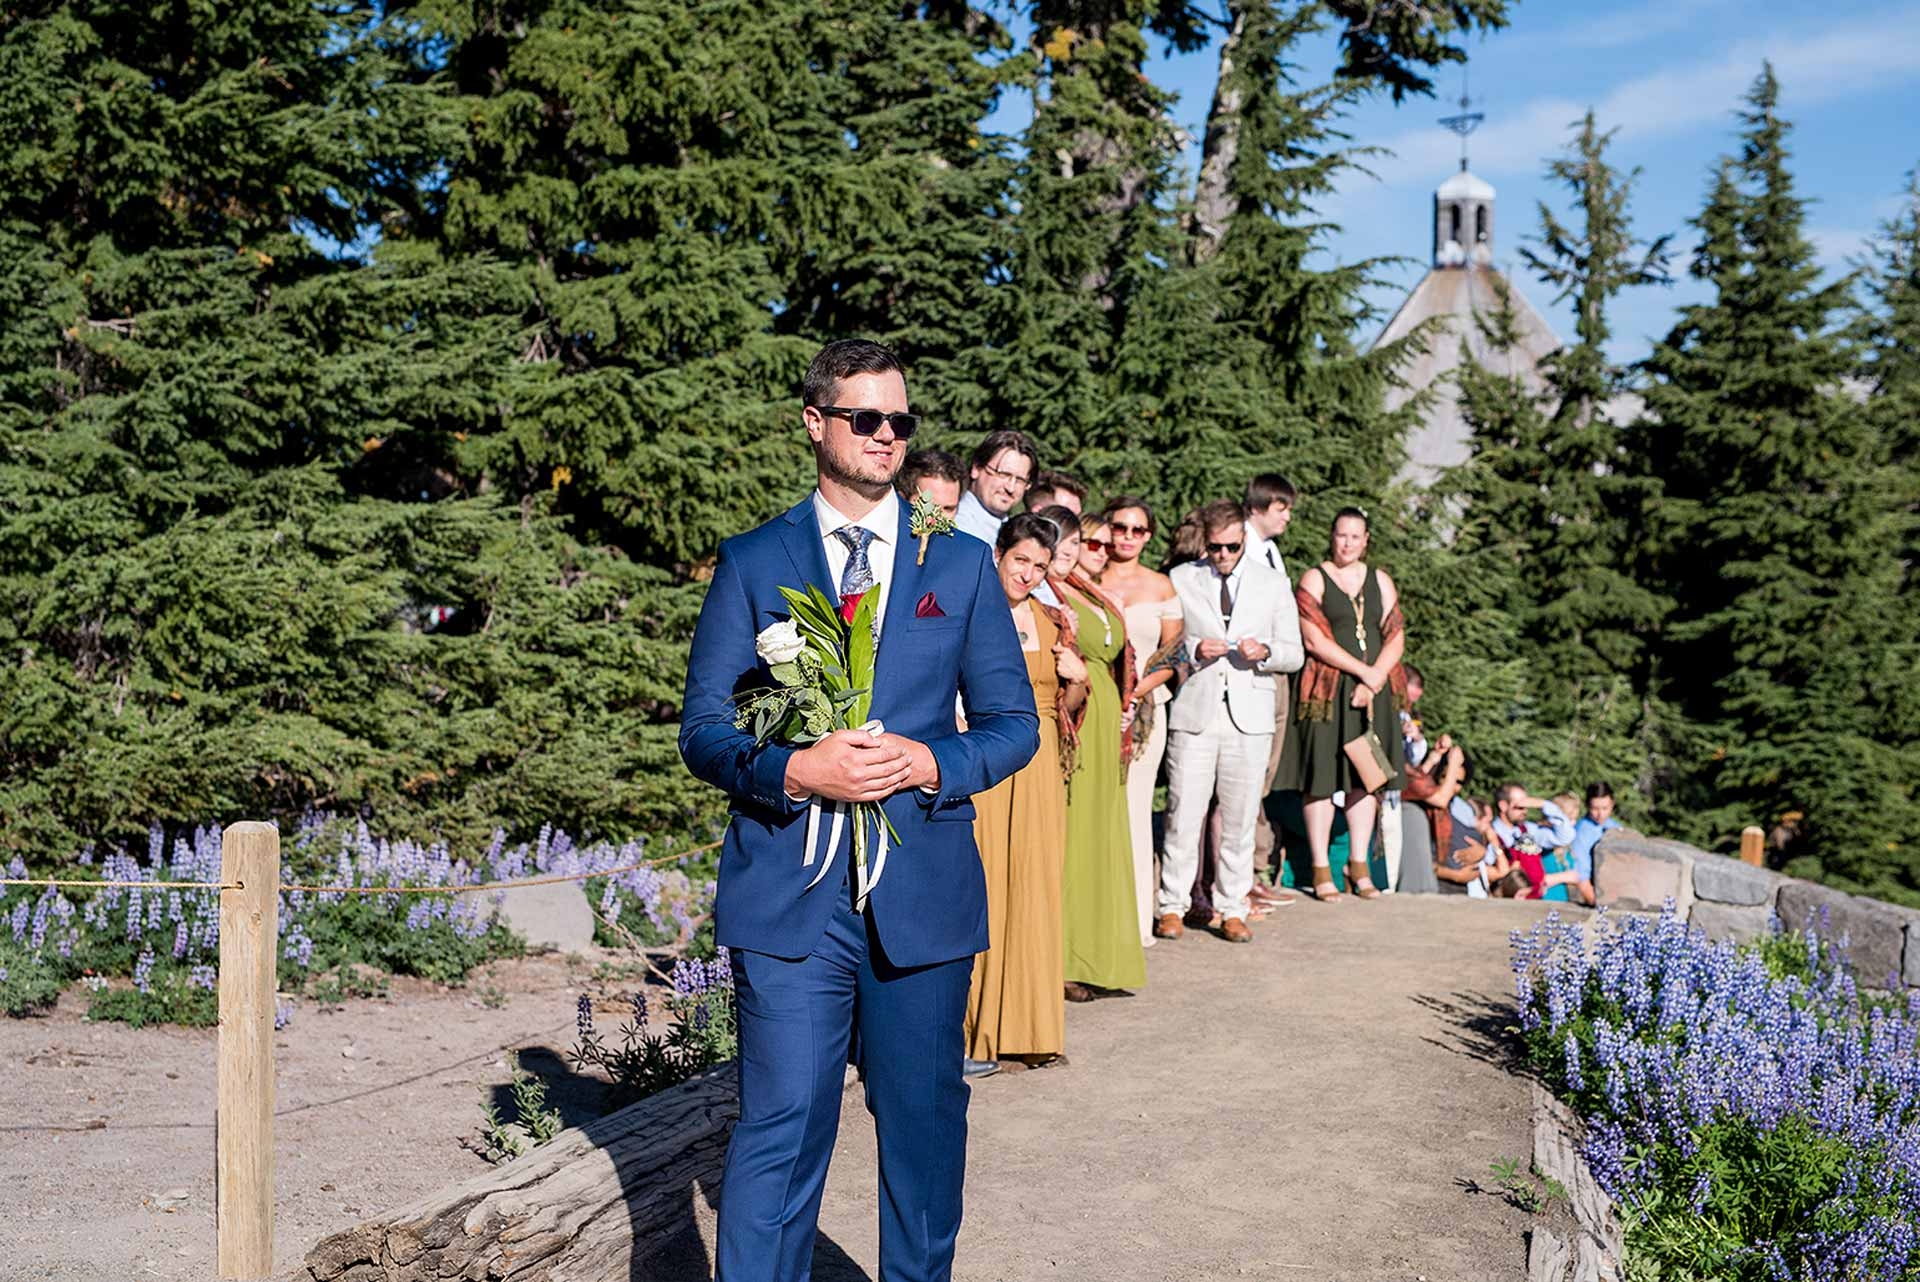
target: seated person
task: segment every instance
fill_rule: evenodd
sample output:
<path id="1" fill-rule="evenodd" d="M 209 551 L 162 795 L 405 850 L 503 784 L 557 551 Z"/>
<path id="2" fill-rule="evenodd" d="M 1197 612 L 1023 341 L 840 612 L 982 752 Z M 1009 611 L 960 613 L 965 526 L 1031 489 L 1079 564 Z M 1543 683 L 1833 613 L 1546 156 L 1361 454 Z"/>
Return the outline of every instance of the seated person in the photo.
<path id="1" fill-rule="evenodd" d="M 1537 885 L 1530 878 L 1526 868 L 1516 865 L 1509 873 L 1495 884 L 1492 891 L 1493 897 L 1509 899 L 1532 898 L 1537 896 Z"/>
<path id="2" fill-rule="evenodd" d="M 1434 871 L 1441 894 L 1464 894 L 1474 898 L 1487 898 L 1489 885 L 1507 876 L 1513 866 L 1493 827 L 1493 809 L 1486 801 L 1476 799 L 1468 804 L 1474 824 L 1453 824 L 1448 849 L 1444 853 L 1435 849 Z"/>
<path id="3" fill-rule="evenodd" d="M 1611 787 L 1605 781 L 1596 781 L 1587 786 L 1585 812 L 1575 824 L 1575 835 L 1569 850 L 1575 870 L 1590 884 L 1593 876 L 1593 851 L 1605 831 L 1619 830 L 1622 826 L 1614 816 L 1615 800 Z"/>
<path id="4" fill-rule="evenodd" d="M 1471 766 L 1463 749 L 1453 742 L 1449 734 L 1442 734 L 1429 752 L 1423 754 L 1425 763 L 1417 766 L 1409 761 L 1402 796 L 1404 802 L 1423 807 L 1433 831 L 1432 849 L 1437 852 L 1449 849 L 1454 822 L 1449 808 L 1471 775 Z"/>
<path id="5" fill-rule="evenodd" d="M 1504 846 L 1510 849 L 1523 838 L 1530 838 L 1544 851 L 1562 850 L 1571 846 L 1574 836 L 1573 819 L 1553 802 L 1537 798 L 1516 781 L 1500 785 L 1495 795 L 1493 828 Z M 1537 808 L 1542 818 L 1533 821 L 1529 816 Z"/>
<path id="6" fill-rule="evenodd" d="M 1591 858 L 1585 875 L 1576 866 L 1571 844 L 1565 848 L 1543 852 L 1546 875 L 1541 894 L 1533 896 L 1594 906 L 1595 900 L 1591 879 Z M 1564 814 L 1570 815 L 1580 812 L 1580 803 L 1572 793 L 1560 793 L 1551 799 L 1553 805 Z"/>

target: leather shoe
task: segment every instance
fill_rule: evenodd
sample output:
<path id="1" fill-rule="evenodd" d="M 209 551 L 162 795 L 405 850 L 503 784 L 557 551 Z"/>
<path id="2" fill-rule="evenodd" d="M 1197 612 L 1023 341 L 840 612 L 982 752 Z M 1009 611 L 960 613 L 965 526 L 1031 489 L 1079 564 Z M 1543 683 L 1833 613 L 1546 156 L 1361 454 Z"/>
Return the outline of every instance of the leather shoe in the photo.
<path id="1" fill-rule="evenodd" d="M 963 1061 L 963 1078 L 969 1080 L 983 1078 L 994 1075 L 1002 1070 L 998 1060 L 976 1060 L 966 1057 Z"/>
<path id="2" fill-rule="evenodd" d="M 1236 917 L 1224 918 L 1219 930 L 1220 937 L 1228 942 L 1241 943 L 1251 943 L 1254 936 L 1244 920 Z"/>
<path id="3" fill-rule="evenodd" d="M 1153 934 L 1156 938 L 1174 940 L 1181 938 L 1184 933 L 1184 928 L 1180 915 L 1172 913 L 1158 915 L 1153 928 Z"/>
<path id="4" fill-rule="evenodd" d="M 1291 905 L 1295 902 L 1297 897 L 1291 892 L 1276 884 L 1271 886 L 1257 882 L 1250 891 L 1250 898 L 1275 907 Z"/>

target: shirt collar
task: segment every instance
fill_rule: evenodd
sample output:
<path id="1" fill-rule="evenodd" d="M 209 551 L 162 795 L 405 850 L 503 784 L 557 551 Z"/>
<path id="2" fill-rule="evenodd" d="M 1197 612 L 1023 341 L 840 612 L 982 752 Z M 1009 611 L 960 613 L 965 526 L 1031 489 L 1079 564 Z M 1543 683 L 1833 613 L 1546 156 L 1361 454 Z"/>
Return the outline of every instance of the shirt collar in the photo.
<path id="1" fill-rule="evenodd" d="M 1242 577 L 1252 551 L 1243 547 L 1243 554 L 1232 572 L 1223 576 L 1211 562 L 1207 562 L 1209 571 L 1218 579 L 1223 578 L 1231 584 L 1237 584 Z"/>
<path id="2" fill-rule="evenodd" d="M 822 492 L 816 489 L 812 495 L 813 507 L 819 529 L 823 538 L 829 537 L 839 530 L 853 525 L 869 530 L 877 541 L 892 544 L 897 537 L 898 501 L 897 497 L 891 502 L 884 500 L 865 516 L 857 520 L 848 517 L 826 500 Z"/>

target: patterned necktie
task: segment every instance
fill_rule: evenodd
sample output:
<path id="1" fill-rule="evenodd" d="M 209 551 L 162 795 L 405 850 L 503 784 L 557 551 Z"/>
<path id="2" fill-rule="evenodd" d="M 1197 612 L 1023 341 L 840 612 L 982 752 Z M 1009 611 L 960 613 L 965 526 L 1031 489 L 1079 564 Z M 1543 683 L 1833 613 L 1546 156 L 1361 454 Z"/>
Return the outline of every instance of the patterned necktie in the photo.
<path id="1" fill-rule="evenodd" d="M 843 597 L 863 593 L 873 587 L 875 582 L 868 554 L 868 547 L 874 537 L 873 531 L 859 526 L 846 526 L 834 532 L 836 537 L 849 549 L 850 555 L 841 577 L 840 592 Z"/>
<path id="2" fill-rule="evenodd" d="M 1220 595 L 1219 602 L 1223 623 L 1230 622 L 1233 609 L 1233 604 L 1228 577 L 1220 577 Z"/>

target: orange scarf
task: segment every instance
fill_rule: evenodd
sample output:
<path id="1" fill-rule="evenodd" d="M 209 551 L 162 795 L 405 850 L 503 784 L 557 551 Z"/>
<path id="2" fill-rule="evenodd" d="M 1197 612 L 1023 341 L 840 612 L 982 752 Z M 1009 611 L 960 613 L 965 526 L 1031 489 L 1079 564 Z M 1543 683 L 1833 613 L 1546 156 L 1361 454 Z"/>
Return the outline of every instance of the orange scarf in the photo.
<path id="1" fill-rule="evenodd" d="M 1299 691 L 1295 704 L 1295 720 L 1331 722 L 1342 678 L 1348 674 L 1314 657 L 1309 651 L 1299 679 Z M 1303 587 L 1295 587 L 1295 598 L 1302 624 L 1310 623 L 1332 640 L 1334 632 L 1322 604 Z M 1395 709 L 1404 712 L 1410 705 L 1407 695 L 1407 679 L 1403 665 L 1397 663 L 1388 676 Z M 1404 631 L 1404 618 L 1397 603 L 1382 622 L 1382 646 Z"/>

